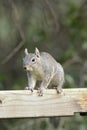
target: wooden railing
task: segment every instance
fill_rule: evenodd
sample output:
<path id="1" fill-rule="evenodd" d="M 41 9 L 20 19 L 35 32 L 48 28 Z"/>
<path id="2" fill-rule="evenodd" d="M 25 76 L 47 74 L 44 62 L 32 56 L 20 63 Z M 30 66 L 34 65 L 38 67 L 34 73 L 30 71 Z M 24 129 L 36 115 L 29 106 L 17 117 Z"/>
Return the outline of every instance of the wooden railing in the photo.
<path id="1" fill-rule="evenodd" d="M 71 116 L 75 114 L 75 113 L 86 112 L 87 112 L 87 89 L 85 88 L 79 88 L 77 89 L 63 89 L 63 91 L 62 95 L 57 94 L 56 90 L 53 89 L 49 89 L 45 91 L 43 96 L 38 96 L 37 90 L 34 90 L 33 94 L 31 94 L 31 92 L 27 90 L 8 91 L 0 91 L 0 118 L 14 118 L 31 117 L 44 117 L 61 116 Z"/>

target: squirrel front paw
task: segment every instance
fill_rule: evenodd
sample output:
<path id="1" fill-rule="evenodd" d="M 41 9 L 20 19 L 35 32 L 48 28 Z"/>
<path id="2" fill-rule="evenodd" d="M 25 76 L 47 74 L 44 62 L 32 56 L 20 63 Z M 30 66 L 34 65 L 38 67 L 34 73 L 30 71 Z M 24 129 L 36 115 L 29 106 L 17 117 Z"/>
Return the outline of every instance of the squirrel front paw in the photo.
<path id="1" fill-rule="evenodd" d="M 33 94 L 33 88 L 27 87 L 25 87 L 25 90 L 30 90 Z"/>
<path id="2" fill-rule="evenodd" d="M 43 90 L 40 88 L 38 88 L 38 89 L 37 93 L 38 91 L 38 96 L 43 96 Z"/>

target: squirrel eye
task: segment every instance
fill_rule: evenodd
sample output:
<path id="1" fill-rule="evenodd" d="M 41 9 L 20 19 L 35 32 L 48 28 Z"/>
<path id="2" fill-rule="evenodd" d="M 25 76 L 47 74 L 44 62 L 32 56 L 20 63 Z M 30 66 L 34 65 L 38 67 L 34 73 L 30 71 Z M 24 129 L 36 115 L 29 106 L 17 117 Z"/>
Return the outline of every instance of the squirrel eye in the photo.
<path id="1" fill-rule="evenodd" d="M 33 57 L 32 62 L 35 62 L 35 58 L 34 59 Z"/>

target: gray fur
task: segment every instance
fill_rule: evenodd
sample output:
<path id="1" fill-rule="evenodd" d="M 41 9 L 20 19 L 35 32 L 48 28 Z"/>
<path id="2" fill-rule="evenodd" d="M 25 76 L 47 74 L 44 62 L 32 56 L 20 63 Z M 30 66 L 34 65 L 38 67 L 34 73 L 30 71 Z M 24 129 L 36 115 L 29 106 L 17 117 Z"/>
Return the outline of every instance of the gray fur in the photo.
<path id="1" fill-rule="evenodd" d="M 28 89 L 30 89 L 33 93 L 34 87 L 35 89 L 36 83 L 37 81 L 41 81 L 41 83 L 39 87 L 39 95 L 43 95 L 44 88 L 45 90 L 47 87 L 52 85 L 57 87 L 57 92 L 60 93 L 62 92 L 62 87 L 64 83 L 64 72 L 63 68 L 60 63 L 57 62 L 50 54 L 46 52 L 41 52 L 41 54 L 37 48 L 35 49 L 35 53 L 28 53 L 28 49 L 26 52 L 25 50 L 25 57 L 23 59 L 23 66 L 26 71 L 27 71 L 28 83 Z"/>

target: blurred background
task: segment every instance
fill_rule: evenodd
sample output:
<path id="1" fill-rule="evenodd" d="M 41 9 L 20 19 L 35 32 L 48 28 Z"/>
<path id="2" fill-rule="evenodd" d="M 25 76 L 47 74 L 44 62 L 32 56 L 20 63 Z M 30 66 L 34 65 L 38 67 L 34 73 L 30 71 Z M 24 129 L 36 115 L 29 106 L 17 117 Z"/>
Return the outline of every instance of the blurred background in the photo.
<path id="1" fill-rule="evenodd" d="M 24 56 L 24 48 L 28 48 L 30 52 L 34 52 L 35 47 L 39 48 L 39 50 L 48 52 L 59 62 L 63 65 L 65 73 L 65 81 L 64 88 L 72 88 L 87 87 L 87 0 L 63 0 L 65 1 L 59 0 L 19 0 L 0 0 L 0 90 L 19 90 L 23 89 L 27 84 L 27 78 L 22 66 L 22 59 Z M 8 119 L 0 119 L 0 129 L 3 130 L 76 130 L 74 129 L 81 130 L 87 130 L 87 117 L 83 117 L 77 114 L 73 117 L 62 117 L 42 118 Z"/>

